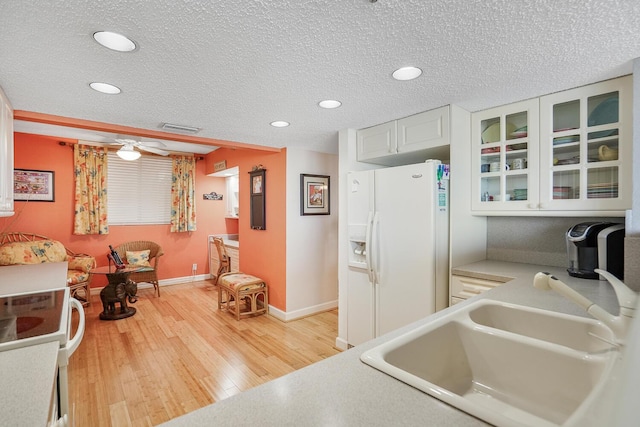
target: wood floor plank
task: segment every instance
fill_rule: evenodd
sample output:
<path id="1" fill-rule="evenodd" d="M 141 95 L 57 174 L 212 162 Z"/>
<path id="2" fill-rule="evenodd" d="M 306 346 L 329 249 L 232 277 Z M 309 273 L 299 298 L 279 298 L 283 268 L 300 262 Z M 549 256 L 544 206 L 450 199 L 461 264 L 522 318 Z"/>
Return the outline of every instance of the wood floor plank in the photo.
<path id="1" fill-rule="evenodd" d="M 102 308 L 98 295 L 93 296 L 91 305 L 84 310 L 87 318 L 84 339 L 70 360 L 69 369 L 70 401 L 74 403 L 75 425 L 115 427 L 124 426 L 150 426 L 159 424 L 214 402 L 219 401 L 338 353 L 334 345 L 337 334 L 337 309 L 287 323 L 265 315 L 238 320 L 231 314 L 217 309 L 217 289 L 208 281 L 162 287 L 162 297 L 158 298 L 149 288 L 138 291 L 138 301 L 131 305 L 137 309 L 135 316 L 114 321 L 101 321 L 98 317 Z"/>

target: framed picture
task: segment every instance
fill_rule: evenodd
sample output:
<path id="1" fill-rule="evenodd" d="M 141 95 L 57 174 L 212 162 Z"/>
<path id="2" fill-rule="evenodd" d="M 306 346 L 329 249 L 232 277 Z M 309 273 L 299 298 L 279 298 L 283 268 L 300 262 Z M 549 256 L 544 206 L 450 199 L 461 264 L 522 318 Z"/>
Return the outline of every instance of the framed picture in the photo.
<path id="1" fill-rule="evenodd" d="M 260 175 L 252 175 L 251 178 L 251 194 L 253 195 L 258 194 L 262 194 L 263 190 L 263 174 L 258 174 Z"/>
<path id="2" fill-rule="evenodd" d="M 300 174 L 301 196 L 301 204 L 300 215 L 330 215 L 330 177 L 322 175 Z"/>
<path id="3" fill-rule="evenodd" d="M 35 201 L 54 202 L 54 171 L 14 169 L 14 200 L 19 201 Z"/>

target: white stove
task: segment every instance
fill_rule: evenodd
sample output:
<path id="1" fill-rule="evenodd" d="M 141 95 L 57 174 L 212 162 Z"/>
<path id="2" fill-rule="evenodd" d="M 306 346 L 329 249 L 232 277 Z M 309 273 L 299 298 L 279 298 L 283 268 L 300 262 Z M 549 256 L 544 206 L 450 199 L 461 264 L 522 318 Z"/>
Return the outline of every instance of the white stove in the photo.
<path id="1" fill-rule="evenodd" d="M 57 386 L 54 392 L 54 400 L 57 416 L 62 417 L 69 413 L 67 366 L 71 355 L 78 347 L 83 337 L 85 328 L 85 317 L 84 310 L 80 302 L 70 296 L 68 287 L 0 296 L 0 351 L 6 351 L 51 342 L 57 342 L 60 348 L 58 352 L 58 363 Z M 79 322 L 75 334 L 71 338 L 71 311 L 74 307 L 79 312 Z"/>

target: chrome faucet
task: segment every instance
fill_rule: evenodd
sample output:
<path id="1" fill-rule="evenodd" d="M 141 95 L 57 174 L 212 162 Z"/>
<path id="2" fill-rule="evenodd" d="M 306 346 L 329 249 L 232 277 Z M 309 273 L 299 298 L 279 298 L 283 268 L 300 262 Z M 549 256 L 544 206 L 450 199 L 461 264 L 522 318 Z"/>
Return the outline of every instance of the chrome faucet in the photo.
<path id="1" fill-rule="evenodd" d="M 554 276 L 546 272 L 538 272 L 534 277 L 533 286 L 539 289 L 547 290 L 552 289 L 585 309 L 588 313 L 611 329 L 615 336 L 617 344 L 624 344 L 632 320 L 635 316 L 635 309 L 637 304 L 638 294 L 629 288 L 620 280 L 609 272 L 599 269 L 593 270 L 607 280 L 613 287 L 616 293 L 620 308 L 619 316 L 614 316 L 602 308 L 571 288 Z"/>

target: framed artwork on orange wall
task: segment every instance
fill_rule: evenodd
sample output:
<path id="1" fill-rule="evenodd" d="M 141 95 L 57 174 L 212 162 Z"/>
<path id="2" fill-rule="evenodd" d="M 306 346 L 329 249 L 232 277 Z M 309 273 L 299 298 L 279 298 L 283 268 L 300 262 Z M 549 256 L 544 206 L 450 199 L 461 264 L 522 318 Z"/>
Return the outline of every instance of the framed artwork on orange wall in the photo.
<path id="1" fill-rule="evenodd" d="M 19 201 L 35 201 L 54 202 L 54 171 L 14 169 L 14 200 Z"/>

